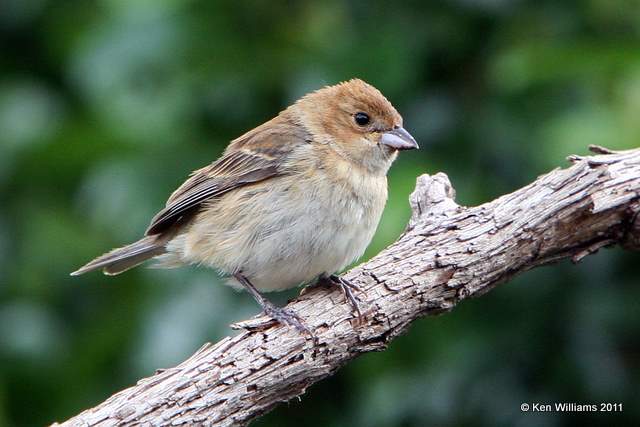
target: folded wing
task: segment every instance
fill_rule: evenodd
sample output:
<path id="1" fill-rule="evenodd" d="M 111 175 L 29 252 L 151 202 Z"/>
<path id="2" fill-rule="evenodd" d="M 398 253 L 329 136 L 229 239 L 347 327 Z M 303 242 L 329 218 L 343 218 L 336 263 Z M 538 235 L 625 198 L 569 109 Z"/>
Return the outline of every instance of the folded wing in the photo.
<path id="1" fill-rule="evenodd" d="M 232 142 L 222 157 L 210 165 L 194 172 L 189 179 L 172 194 L 165 207 L 152 220 L 145 234 L 152 235 L 161 233 L 173 226 L 189 219 L 201 206 L 204 201 L 212 201 L 230 191 L 245 185 L 265 180 L 285 173 L 280 167 L 295 147 L 310 142 L 307 132 L 298 125 L 288 122 L 280 116 L 251 131 Z"/>

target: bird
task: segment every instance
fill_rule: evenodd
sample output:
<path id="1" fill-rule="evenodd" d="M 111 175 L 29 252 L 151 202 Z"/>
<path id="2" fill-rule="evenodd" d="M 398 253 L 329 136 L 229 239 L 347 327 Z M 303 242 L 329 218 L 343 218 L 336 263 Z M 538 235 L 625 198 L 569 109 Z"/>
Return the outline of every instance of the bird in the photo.
<path id="1" fill-rule="evenodd" d="M 117 275 L 151 259 L 156 261 L 154 267 L 171 268 L 186 265 L 199 265 L 216 269 L 231 287 L 248 291 L 268 316 L 280 323 L 310 332 L 296 312 L 275 305 L 264 296 L 264 292 L 279 291 L 314 282 L 339 287 L 359 315 L 358 299 L 353 292 L 361 289 L 337 274 L 361 256 L 373 238 L 387 200 L 387 172 L 400 151 L 420 148 L 415 139 L 403 126 L 403 118 L 379 90 L 362 80 L 355 78 L 310 92 L 269 120 L 231 141 L 219 159 L 193 173 L 168 199 L 164 208 L 156 214 L 140 240 L 97 257 L 71 274 L 75 276 L 101 269 L 108 275 Z"/>

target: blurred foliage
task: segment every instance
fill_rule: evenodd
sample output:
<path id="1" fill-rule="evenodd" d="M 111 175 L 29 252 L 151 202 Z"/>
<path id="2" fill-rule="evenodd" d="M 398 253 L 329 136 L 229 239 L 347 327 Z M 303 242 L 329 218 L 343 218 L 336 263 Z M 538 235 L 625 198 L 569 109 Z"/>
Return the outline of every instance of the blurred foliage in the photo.
<path id="1" fill-rule="evenodd" d="M 420 142 L 422 151 L 401 156 L 390 172 L 390 200 L 368 258 L 399 236 L 409 215 L 407 198 L 419 173 L 446 171 L 456 187 L 460 204 L 478 204 L 519 187 L 552 168 L 566 165 L 565 155 L 584 152 L 591 142 L 619 150 L 640 145 L 640 2 L 633 0 L 457 0 L 389 2 L 341 1 L 310 2 L 134 0 L 1 0 L 0 5 L 0 369 L 0 426 L 39 425 L 67 418 L 161 368 L 176 364 L 205 343 L 229 334 L 228 324 L 259 311 L 252 299 L 220 285 L 214 273 L 195 268 L 166 271 L 140 268 L 113 279 L 96 274 L 71 279 L 67 274 L 92 257 L 137 238 L 168 195 L 190 171 L 216 158 L 230 139 L 268 119 L 308 90 L 358 76 L 380 88 L 404 115 L 406 126 Z M 608 249 L 574 267 L 566 263 L 534 271 L 442 317 L 420 321 L 385 352 L 363 356 L 304 395 L 254 423 L 258 426 L 485 426 L 636 425 L 640 417 L 640 327 L 637 255 Z M 623 403 L 623 414 L 521 413 L 521 402 Z M 283 303 L 296 292 L 274 297 Z"/>

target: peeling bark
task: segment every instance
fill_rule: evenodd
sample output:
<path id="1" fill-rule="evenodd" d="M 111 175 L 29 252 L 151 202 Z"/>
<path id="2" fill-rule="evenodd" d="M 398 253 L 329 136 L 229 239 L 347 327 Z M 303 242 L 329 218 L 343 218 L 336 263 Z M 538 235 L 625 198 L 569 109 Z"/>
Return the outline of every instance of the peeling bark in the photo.
<path id="1" fill-rule="evenodd" d="M 596 156 L 569 156 L 572 167 L 552 171 L 523 188 L 478 207 L 463 207 L 455 203 L 455 192 L 445 174 L 421 175 L 410 199 L 413 214 L 405 232 L 397 241 L 371 260 L 351 270 L 344 276 L 362 288 L 363 321 L 357 321 L 339 290 L 319 287 L 310 289 L 288 304 L 315 331 L 316 341 L 290 328 L 275 324 L 269 318 L 259 317 L 234 325 L 244 330 L 238 336 L 224 338 L 216 344 L 206 344 L 190 358 L 176 367 L 158 372 L 58 426 L 177 425 L 202 425 L 221 426 L 244 425 L 283 402 L 303 394 L 310 385 L 332 374 L 349 361 L 364 352 L 384 350 L 391 339 L 403 333 L 416 318 L 449 311 L 464 299 L 481 295 L 521 272 L 566 258 L 576 262 L 606 246 L 618 244 L 629 250 L 640 250 L 640 149 L 616 153 L 601 147 L 590 147 Z"/>

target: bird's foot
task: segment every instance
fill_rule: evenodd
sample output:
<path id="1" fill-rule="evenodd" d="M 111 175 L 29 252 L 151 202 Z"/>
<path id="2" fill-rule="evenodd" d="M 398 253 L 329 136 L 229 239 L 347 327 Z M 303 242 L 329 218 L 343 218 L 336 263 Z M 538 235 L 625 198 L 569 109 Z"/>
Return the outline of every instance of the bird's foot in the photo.
<path id="1" fill-rule="evenodd" d="M 330 286 L 339 286 L 345 298 L 349 303 L 357 314 L 358 319 L 362 322 L 363 316 L 360 307 L 360 300 L 354 292 L 364 292 L 361 288 L 346 279 L 333 274 L 331 275 L 322 275 L 318 280 L 318 284 Z"/>
<path id="2" fill-rule="evenodd" d="M 249 280 L 249 279 L 239 272 L 233 275 L 236 279 L 250 293 L 263 309 L 266 315 L 271 317 L 278 322 L 284 325 L 292 326 L 302 333 L 307 333 L 315 342 L 316 338 L 312 331 L 306 326 L 304 322 L 296 313 L 289 309 L 277 307 L 262 295 Z"/>
<path id="3" fill-rule="evenodd" d="M 265 314 L 271 317 L 281 324 L 293 327 L 302 333 L 305 333 L 315 339 L 315 336 L 311 330 L 307 327 L 302 319 L 292 310 L 285 308 L 278 307 L 265 300 L 265 304 L 261 304 Z"/>

